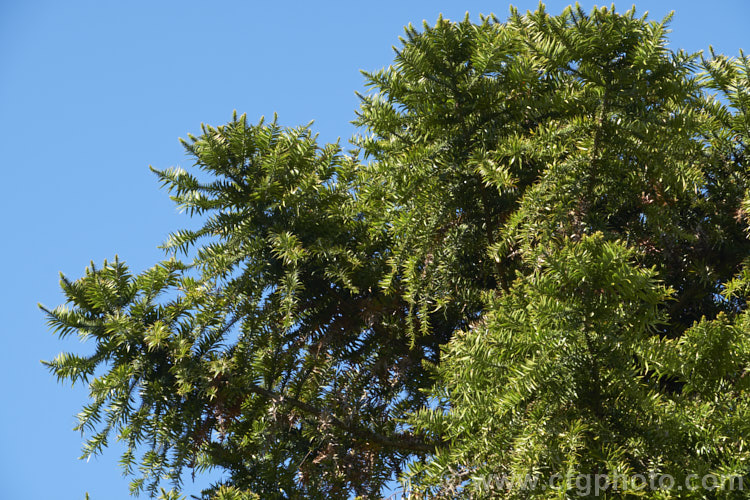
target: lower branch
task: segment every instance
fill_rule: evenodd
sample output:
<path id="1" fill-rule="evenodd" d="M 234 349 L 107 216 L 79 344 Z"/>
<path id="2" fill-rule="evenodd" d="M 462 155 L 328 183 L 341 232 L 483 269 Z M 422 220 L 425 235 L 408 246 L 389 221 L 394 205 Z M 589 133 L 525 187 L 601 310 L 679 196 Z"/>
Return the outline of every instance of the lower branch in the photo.
<path id="1" fill-rule="evenodd" d="M 419 453 L 434 453 L 436 449 L 443 442 L 429 442 L 409 433 L 401 433 L 387 436 L 372 430 L 346 423 L 324 410 L 297 399 L 274 392 L 256 385 L 251 385 L 247 388 L 252 392 L 279 404 L 286 404 L 327 421 L 336 427 L 349 433 L 354 437 L 359 440 L 375 443 L 383 447 L 397 449 Z"/>

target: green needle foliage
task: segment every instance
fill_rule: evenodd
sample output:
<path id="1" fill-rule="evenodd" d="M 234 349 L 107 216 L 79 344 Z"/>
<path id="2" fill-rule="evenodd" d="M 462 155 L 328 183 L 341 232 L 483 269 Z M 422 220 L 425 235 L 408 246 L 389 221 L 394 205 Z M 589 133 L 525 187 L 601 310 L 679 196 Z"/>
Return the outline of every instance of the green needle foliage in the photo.
<path id="1" fill-rule="evenodd" d="M 750 489 L 750 435 L 749 238 L 750 57 L 677 53 L 667 48 L 667 24 L 601 7 L 587 13 L 577 6 L 553 17 L 541 6 L 536 12 L 453 22 L 440 18 L 434 26 L 408 27 L 392 66 L 369 75 L 356 120 L 362 131 L 348 152 L 338 144 L 319 145 L 309 127 L 286 129 L 276 122 L 251 125 L 243 115 L 182 142 L 195 163 L 194 173 L 179 169 L 154 170 L 179 207 L 202 221 L 200 229 L 174 232 L 163 246 L 170 258 L 137 275 L 118 259 L 88 268 L 81 279 L 61 282 L 67 304 L 46 311 L 51 328 L 62 337 L 75 333 L 96 346 L 91 356 L 64 353 L 46 364 L 59 379 L 89 385 L 90 401 L 80 413 L 78 429 L 87 436 L 83 456 L 100 453 L 113 438 L 124 442 L 123 469 L 133 475 L 132 492 L 179 499 L 182 473 L 219 469 L 226 479 L 201 494 L 215 499 L 377 498 L 388 483 L 400 477 L 415 498 L 565 498 L 577 495 L 575 488 L 498 486 L 487 478 L 595 474 L 670 474 L 679 485 L 692 475 L 742 476 Z M 673 498 L 675 491 L 626 487 L 601 493 L 605 498 Z M 725 481 L 710 489 L 681 491 L 683 498 L 745 498 Z"/>

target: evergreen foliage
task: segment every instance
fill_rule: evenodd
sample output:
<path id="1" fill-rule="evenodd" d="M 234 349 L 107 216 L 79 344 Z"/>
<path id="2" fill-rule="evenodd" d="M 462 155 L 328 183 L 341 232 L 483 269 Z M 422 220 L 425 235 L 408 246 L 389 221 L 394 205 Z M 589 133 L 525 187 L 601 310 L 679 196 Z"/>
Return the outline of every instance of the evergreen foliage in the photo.
<path id="1" fill-rule="evenodd" d="M 276 122 L 249 124 L 244 114 L 182 142 L 199 172 L 171 169 L 154 171 L 180 208 L 203 221 L 200 229 L 174 232 L 163 246 L 170 258 L 137 275 L 118 259 L 88 268 L 80 280 L 61 279 L 66 304 L 46 311 L 52 330 L 62 337 L 74 334 L 95 344 L 92 356 L 64 353 L 46 364 L 59 379 L 89 385 L 90 401 L 80 413 L 77 429 L 87 435 L 83 456 L 99 454 L 114 437 L 126 444 L 121 466 L 133 477 L 132 492 L 179 499 L 182 473 L 219 468 L 227 479 L 202 493 L 214 499 L 378 497 L 389 482 L 401 477 L 415 498 L 568 498 L 575 490 L 505 487 L 499 490 L 480 478 L 597 474 L 670 474 L 679 485 L 692 473 L 750 477 L 749 327 L 750 259 L 749 220 L 750 58 L 668 50 L 667 24 L 601 7 L 587 13 L 576 5 L 553 17 L 542 6 L 535 12 L 454 22 L 441 18 L 421 30 L 408 26 L 392 67 L 365 75 L 370 92 L 362 95 L 356 122 L 362 131 L 348 152 L 338 144 L 319 145 L 309 127 L 285 129 Z M 682 492 L 684 498 L 743 498 L 723 482 L 717 489 Z M 669 491 L 625 489 L 602 496 L 671 498 Z"/>

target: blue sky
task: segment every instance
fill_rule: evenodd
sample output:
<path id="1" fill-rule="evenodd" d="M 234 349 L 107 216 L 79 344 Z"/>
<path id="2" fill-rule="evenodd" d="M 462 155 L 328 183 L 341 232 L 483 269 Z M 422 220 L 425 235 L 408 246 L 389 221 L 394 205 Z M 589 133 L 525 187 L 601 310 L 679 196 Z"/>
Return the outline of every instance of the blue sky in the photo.
<path id="1" fill-rule="evenodd" d="M 0 0 L 0 160 L 4 189 L 0 201 L 4 235 L 0 255 L 4 284 L 0 293 L 2 349 L 0 359 L 0 499 L 83 499 L 87 490 L 93 500 L 126 500 L 128 479 L 121 477 L 116 449 L 87 463 L 79 460 L 81 437 L 72 431 L 74 416 L 85 401 L 86 390 L 57 384 L 39 362 L 65 350 L 86 350 L 76 339 L 61 342 L 48 332 L 36 302 L 59 305 L 58 271 L 77 279 L 90 260 L 98 263 L 117 254 L 136 270 L 144 269 L 163 257 L 157 247 L 171 231 L 189 224 L 185 215 L 178 213 L 147 167 L 190 166 L 177 139 L 199 131 L 201 123 L 219 125 L 229 120 L 234 109 L 253 120 L 278 112 L 281 124 L 293 126 L 315 120 L 314 128 L 324 142 L 351 137 L 357 90 L 363 90 L 360 69 L 373 70 L 388 65 L 404 24 L 435 20 L 441 11 L 448 19 L 493 12 L 506 18 L 509 4 L 501 2 L 391 1 L 379 2 L 142 2 L 22 1 Z M 740 48 L 750 49 L 747 23 L 750 18 L 750 1 L 706 1 L 639 1 L 637 8 L 659 19 L 675 8 L 670 47 L 696 51 L 713 45 L 717 51 L 735 56 Z M 548 10 L 557 14 L 568 2 L 547 2 Z M 521 10 L 534 9 L 537 2 L 515 2 Z M 198 489 L 188 479 L 186 493 L 195 493 Z M 587 11 L 594 2 L 581 2 Z"/>

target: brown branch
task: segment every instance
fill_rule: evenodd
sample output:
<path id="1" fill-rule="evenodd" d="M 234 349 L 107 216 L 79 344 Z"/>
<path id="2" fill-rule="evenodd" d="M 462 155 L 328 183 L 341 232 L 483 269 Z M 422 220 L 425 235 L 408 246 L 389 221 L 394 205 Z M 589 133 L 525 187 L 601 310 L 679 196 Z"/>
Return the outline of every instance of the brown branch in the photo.
<path id="1" fill-rule="evenodd" d="M 436 449 L 443 442 L 428 442 L 408 433 L 403 433 L 387 436 L 370 429 L 349 424 L 337 418 L 329 412 L 292 397 L 283 395 L 256 385 L 252 384 L 247 388 L 252 392 L 262 396 L 275 403 L 288 405 L 315 416 L 330 423 L 336 427 L 349 433 L 356 439 L 377 444 L 386 448 L 392 448 L 419 453 L 434 453 Z"/>

